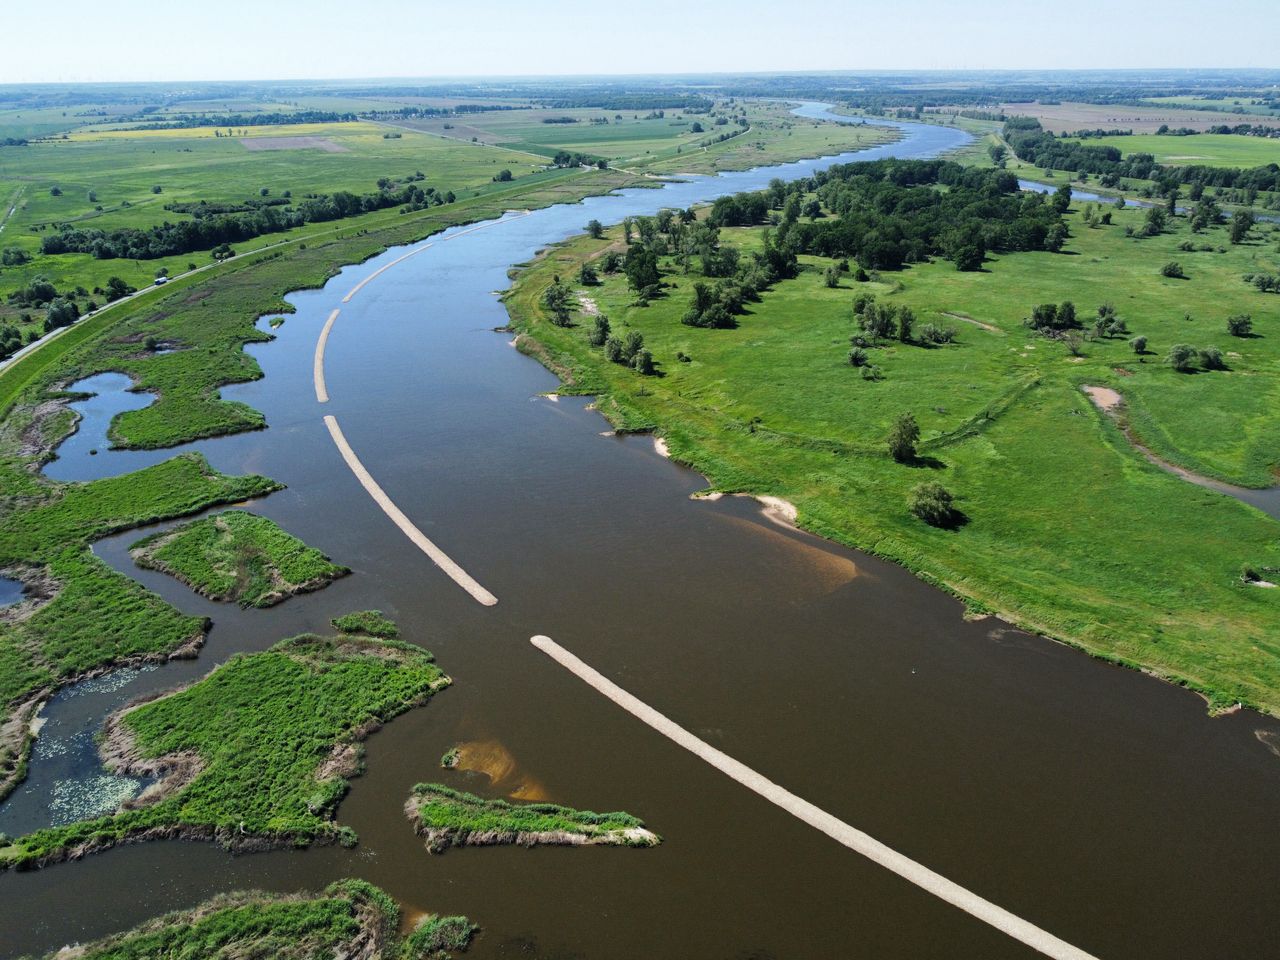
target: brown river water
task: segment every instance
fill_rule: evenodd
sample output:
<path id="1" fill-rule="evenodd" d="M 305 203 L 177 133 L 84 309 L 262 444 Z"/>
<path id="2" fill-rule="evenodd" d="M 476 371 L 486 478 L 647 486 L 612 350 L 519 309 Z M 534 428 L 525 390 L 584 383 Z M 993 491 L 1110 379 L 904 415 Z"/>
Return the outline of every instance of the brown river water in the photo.
<path id="1" fill-rule="evenodd" d="M 250 347 L 268 376 L 224 393 L 266 412 L 269 431 L 196 444 L 221 470 L 264 472 L 289 488 L 250 506 L 355 570 L 352 576 L 263 612 L 207 602 L 170 578 L 134 567 L 126 553 L 139 531 L 98 543 L 99 554 L 185 610 L 216 621 L 200 658 L 65 691 L 50 706 L 28 780 L 0 810 L 0 829 L 14 834 L 52 822 L 65 799 L 100 778 L 90 737 L 108 711 L 138 694 L 195 679 L 236 651 L 258 650 L 352 609 L 380 607 L 434 654 L 456 685 L 369 738 L 366 767 L 338 812 L 360 835 L 359 847 L 233 855 L 210 844 L 167 842 L 128 846 L 34 872 L 0 874 L 0 955 L 14 956 L 104 934 L 228 889 L 313 890 L 338 877 L 359 876 L 386 888 L 410 912 L 463 912 L 484 928 L 470 955 L 479 958 L 1027 958 L 1035 953 L 830 840 L 646 727 L 529 645 L 530 635 L 546 634 L 713 746 L 950 879 L 1101 958 L 1275 957 L 1280 937 L 1280 829 L 1280 724 L 1247 712 L 1211 720 L 1198 696 L 990 620 L 965 621 L 961 604 L 892 565 L 771 523 L 751 500 L 690 501 L 705 481 L 657 455 L 647 437 L 615 438 L 583 399 L 546 400 L 556 378 L 511 348 L 499 299 L 508 267 L 585 224 L 764 184 L 776 169 L 540 211 L 443 243 L 387 271 L 343 306 L 327 347 L 329 405 L 315 403 L 311 354 L 325 318 L 355 284 L 403 250 L 346 270 L 320 291 L 300 292 L 274 343 Z M 413 783 L 433 779 L 486 794 L 535 796 L 590 809 L 628 809 L 665 838 L 657 849 L 460 849 L 429 856 L 401 812 Z M 380 511 L 344 465 L 320 418 L 333 413 L 368 470 L 414 522 L 501 601 L 482 608 L 432 565 Z M 88 431 L 49 470 L 66 478 L 119 474 L 172 453 L 86 452 L 96 441 Z M 956 145 L 956 131 L 904 124 L 908 136 L 884 152 L 921 155 Z M 477 770 L 441 771 L 438 758 L 458 742 L 471 745 Z"/>

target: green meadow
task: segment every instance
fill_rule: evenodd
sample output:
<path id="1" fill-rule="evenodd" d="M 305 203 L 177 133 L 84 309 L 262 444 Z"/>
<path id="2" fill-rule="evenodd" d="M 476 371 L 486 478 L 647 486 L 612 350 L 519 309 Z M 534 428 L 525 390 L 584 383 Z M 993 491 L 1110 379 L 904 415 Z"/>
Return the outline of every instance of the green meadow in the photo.
<path id="1" fill-rule="evenodd" d="M 1189 136 L 1145 134 L 1091 138 L 1085 141 L 1088 145 L 1117 147 L 1125 156 L 1135 153 L 1152 154 L 1157 162 L 1170 166 L 1199 165 L 1240 168 L 1250 168 L 1280 163 L 1280 139 L 1227 134 L 1214 134 L 1203 133 Z"/>
<path id="2" fill-rule="evenodd" d="M 1158 237 L 1126 236 L 1126 227 L 1141 228 L 1142 210 L 1115 211 L 1111 226 L 1088 226 L 1079 203 L 1067 219 L 1072 234 L 1063 252 L 989 256 L 982 272 L 960 272 L 941 259 L 856 284 L 846 274 L 833 289 L 823 280 L 832 261 L 803 256 L 800 276 L 775 285 L 729 329 L 702 329 L 681 324 L 698 277 L 665 260 L 667 296 L 640 307 L 621 274 L 602 274 L 601 286 L 577 288 L 611 319 L 615 337 L 639 332 L 658 365 L 655 377 L 610 362 L 586 339 L 593 321 L 579 314 L 568 329 L 548 322 L 540 298 L 554 275 L 577 279 L 579 263 L 622 245 L 617 232 L 552 249 L 522 275 L 507 301 L 524 346 L 567 379 L 564 392 L 600 394 L 599 407 L 619 428 L 657 430 L 675 456 L 708 476 L 714 490 L 778 495 L 796 504 L 802 526 L 838 541 L 888 557 L 966 599 L 975 612 L 996 612 L 1018 624 L 1198 689 L 1216 709 L 1238 702 L 1280 713 L 1280 593 L 1243 582 L 1242 567 L 1280 572 L 1280 523 L 1231 497 L 1192 484 L 1149 462 L 1081 390 L 1082 385 L 1108 386 L 1123 394 L 1128 425 L 1144 444 L 1183 467 L 1256 488 L 1274 483 L 1280 456 L 1280 295 L 1259 292 L 1244 275 L 1280 272 L 1277 235 L 1268 225 L 1233 247 L 1222 226 L 1194 236 L 1183 218 Z M 856 293 L 915 311 L 917 332 L 927 323 L 956 331 L 952 344 L 883 341 L 866 350 L 881 379 L 866 379 L 849 361 Z M 1022 324 L 1036 303 L 1073 301 L 1087 330 L 1100 304 L 1112 303 L 1130 333 L 1068 343 L 1036 335 Z M 928 480 L 951 490 L 967 522 L 953 530 L 936 529 L 916 519 L 906 507 L 910 490 Z M 920 425 L 919 461 L 907 466 L 888 457 L 885 440 L 895 418 L 911 412 Z M 1227 369 L 1179 373 L 1163 360 L 1178 343 L 1221 349 Z M 721 240 L 748 251 L 760 245 L 760 228 L 722 230 Z M 1228 315 L 1252 314 L 1254 337 L 1228 335 Z M 1166 279 L 1160 268 L 1176 259 L 1188 279 Z M 1128 343 L 1137 334 L 1149 338 L 1143 355 Z"/>

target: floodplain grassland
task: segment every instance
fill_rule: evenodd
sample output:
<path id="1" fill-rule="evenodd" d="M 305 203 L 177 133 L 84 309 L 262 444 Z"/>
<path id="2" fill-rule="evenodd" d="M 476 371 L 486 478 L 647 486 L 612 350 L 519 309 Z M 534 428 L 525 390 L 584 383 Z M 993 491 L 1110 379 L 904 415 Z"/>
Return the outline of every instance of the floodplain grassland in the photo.
<path id="1" fill-rule="evenodd" d="M 1118 148 L 1125 156 L 1135 153 L 1152 154 L 1158 163 L 1170 166 L 1196 165 L 1243 168 L 1251 168 L 1280 163 L 1280 138 L 1269 138 L 1230 134 L 1212 134 L 1203 133 L 1189 136 L 1146 134 L 1092 138 L 1082 142 L 1091 146 L 1110 146 Z"/>
<path id="2" fill-rule="evenodd" d="M 32 867 L 122 843 L 163 836 L 213 840 L 233 849 L 337 842 L 355 844 L 355 833 L 333 821 L 334 810 L 363 763 L 359 742 L 392 717 L 423 703 L 451 682 L 422 648 L 398 641 L 366 637 L 301 635 L 260 653 L 235 656 L 189 687 L 125 709 L 109 718 L 102 748 L 105 760 L 115 768 L 163 778 L 118 813 L 82 822 L 41 830 L 0 846 L 0 867 Z"/>
<path id="3" fill-rule="evenodd" d="M 643 822 L 629 814 L 620 812 L 598 814 L 548 803 L 511 803 L 501 799 L 486 799 L 437 784 L 421 783 L 415 786 L 406 805 L 406 814 L 432 853 L 440 853 L 452 846 L 532 845 L 613 845 L 637 847 L 655 846 L 661 839 L 645 828 Z"/>
<path id="4" fill-rule="evenodd" d="M 156 533 L 133 544 L 130 551 L 137 565 L 171 574 L 211 600 L 233 600 L 244 606 L 264 607 L 274 605 L 295 594 L 319 589 L 351 571 L 330 561 L 325 555 L 291 535 L 267 518 L 236 509 L 183 524 L 172 530 Z"/>
<path id="5" fill-rule="evenodd" d="M 125 932 L 47 954 L 44 960 L 152 960 L 156 958 L 195 958 L 270 957 L 282 960 L 313 960 L 320 957 L 361 957 L 367 960 L 442 960 L 452 951 L 465 951 L 477 929 L 465 917 L 426 915 L 405 938 L 399 932 L 401 913 L 395 901 L 382 890 L 362 880 L 348 879 L 329 884 L 322 892 L 295 894 L 237 892 L 219 895 L 192 909 L 165 914 Z"/>
<path id="6" fill-rule="evenodd" d="M 549 157 L 561 149 L 603 157 L 616 167 L 659 174 L 698 173 L 709 174 L 844 152 L 895 139 L 896 134 L 883 128 L 863 128 L 809 120 L 792 115 L 790 103 L 746 100 L 717 102 L 708 114 L 666 110 L 661 117 L 648 115 L 658 111 L 620 111 L 593 109 L 495 111 L 463 118 L 446 117 L 407 121 L 409 127 L 503 147 Z M 572 119 L 572 123 L 548 122 L 561 118 Z"/>
<path id="7" fill-rule="evenodd" d="M 594 318 L 575 313 L 568 328 L 552 324 L 541 300 L 554 275 L 577 279 L 580 264 L 625 248 L 618 231 L 553 248 L 523 272 L 506 300 L 522 345 L 567 381 L 561 392 L 599 395 L 598 407 L 619 429 L 659 431 L 673 456 L 708 476 L 713 490 L 774 495 L 795 503 L 804 528 L 896 561 L 967 600 L 971 607 L 1194 688 L 1218 711 L 1238 702 L 1280 714 L 1280 592 L 1244 582 L 1241 568 L 1280 569 L 1280 523 L 1230 497 L 1193 485 L 1145 460 L 1112 419 L 1096 410 L 1080 387 L 1099 384 L 1121 392 L 1128 429 L 1163 458 L 1197 472 L 1255 488 L 1274 484 L 1280 456 L 1280 296 L 1260 292 L 1243 278 L 1253 273 L 1280 273 L 1277 235 L 1265 224 L 1234 246 L 1221 226 L 1194 235 L 1183 217 L 1157 237 L 1141 237 L 1144 210 L 1113 210 L 1112 224 L 1089 226 L 1080 202 L 1066 218 L 1071 234 L 1062 253 L 1030 252 L 988 255 L 982 271 L 962 272 L 943 259 L 857 283 L 844 274 L 833 289 L 824 280 L 834 261 L 802 256 L 799 276 L 777 283 L 728 330 L 683 325 L 698 276 L 663 258 L 667 294 L 641 307 L 623 275 L 601 273 L 601 285 L 576 288 L 610 319 L 614 337 L 640 334 L 656 365 L 655 377 L 609 361 L 588 341 Z M 863 351 L 881 379 L 862 377 L 849 360 L 851 337 L 859 335 L 851 301 L 860 293 L 915 312 L 916 339 L 879 341 Z M 1130 332 L 1122 336 L 1057 340 L 1036 335 L 1022 323 L 1037 303 L 1074 301 L 1085 329 L 1092 325 L 1095 307 L 1111 302 Z M 912 489 L 928 480 L 950 489 L 968 522 L 956 529 L 935 529 L 912 516 L 907 501 Z M 912 465 L 897 464 L 887 453 L 886 438 L 896 418 L 910 411 L 920 425 L 919 459 Z M 1179 373 L 1163 360 L 1176 343 L 1220 348 L 1227 369 Z M 762 248 L 762 228 L 722 229 L 721 240 L 748 253 Z M 925 323 L 954 330 L 954 342 L 925 347 L 918 336 Z M 1247 313 L 1254 319 L 1252 337 L 1229 336 L 1227 317 Z M 1161 267 L 1177 259 L 1188 279 L 1165 278 Z M 1149 338 L 1141 355 L 1128 342 L 1135 334 Z"/>

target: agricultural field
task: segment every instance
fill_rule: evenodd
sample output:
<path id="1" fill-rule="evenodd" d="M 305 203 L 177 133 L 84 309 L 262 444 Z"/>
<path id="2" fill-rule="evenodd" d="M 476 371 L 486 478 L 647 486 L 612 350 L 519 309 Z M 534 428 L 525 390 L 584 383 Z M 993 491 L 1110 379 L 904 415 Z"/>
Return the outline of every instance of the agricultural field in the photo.
<path id="1" fill-rule="evenodd" d="M 616 167 L 659 173 L 710 173 L 845 151 L 891 138 L 889 131 L 855 128 L 803 120 L 792 115 L 788 104 L 751 102 L 717 104 L 710 113 L 683 113 L 677 110 L 662 111 L 663 117 L 649 115 L 658 111 L 611 111 L 600 109 L 541 109 L 490 112 L 462 118 L 451 117 L 404 121 L 407 127 L 547 157 L 562 149 L 606 158 Z M 732 139 L 716 142 L 725 133 L 737 134 Z"/>
<path id="2" fill-rule="evenodd" d="M 334 811 L 361 766 L 360 739 L 394 716 L 424 703 L 451 682 L 421 647 L 397 641 L 350 635 L 333 638 L 305 635 L 283 641 L 263 653 L 236 656 L 187 688 L 127 708 L 109 718 L 100 751 L 114 769 L 162 777 L 126 809 L 93 820 L 41 830 L 0 847 L 0 867 L 31 867 L 62 859 L 72 849 L 95 850 L 159 835 L 213 840 L 229 847 L 248 844 L 302 846 L 313 843 L 356 843 L 354 832 L 334 822 Z"/>
<path id="3" fill-rule="evenodd" d="M 1280 164 L 1280 139 L 1227 134 L 1200 134 L 1192 136 L 1177 136 L 1146 134 L 1092 138 L 1082 142 L 1092 146 L 1112 146 L 1120 150 L 1124 156 L 1134 153 L 1152 154 L 1158 163 L 1172 166 L 1197 165 L 1243 168 Z"/>
<path id="4" fill-rule="evenodd" d="M 1162 108 L 1183 108 L 1193 110 L 1219 111 L 1238 118 L 1238 120 L 1223 120 L 1229 123 L 1249 120 L 1254 116 L 1280 116 L 1280 111 L 1268 105 L 1268 101 L 1255 97 L 1223 97 L 1219 98 L 1171 95 L 1147 97 L 1145 101 Z"/>
<path id="5" fill-rule="evenodd" d="M 44 960 L 147 960 L 158 957 L 273 957 L 282 960 L 304 960 L 324 956 L 359 956 L 372 960 L 443 960 L 449 951 L 464 951 L 477 930 L 465 917 L 425 914 L 405 938 L 400 936 L 401 911 L 393 899 L 380 889 L 362 880 L 338 880 L 319 893 L 286 895 L 255 892 L 239 892 L 220 895 L 191 910 L 168 914 L 95 942 L 48 954 Z"/>
<path id="6" fill-rule="evenodd" d="M 144 538 L 130 548 L 137 565 L 171 574 L 202 595 L 215 600 L 232 600 L 244 606 L 263 607 L 274 605 L 293 595 L 322 588 L 335 579 L 350 572 L 280 528 L 270 519 L 238 510 L 231 510 Z"/>
<path id="7" fill-rule="evenodd" d="M 655 367 L 652 377 L 608 360 L 589 340 L 595 320 L 575 311 L 567 328 L 551 323 L 542 299 L 553 275 L 578 278 L 580 264 L 626 248 L 616 232 L 554 249 L 522 275 L 507 302 L 527 349 L 567 380 L 564 392 L 600 394 L 599 408 L 621 429 L 655 429 L 675 456 L 708 476 L 714 491 L 766 493 L 795 503 L 802 525 L 819 534 L 892 558 L 967 599 L 975 612 L 993 612 L 1107 658 L 1142 667 L 1200 690 L 1216 709 L 1238 702 L 1280 711 L 1280 654 L 1275 631 L 1280 590 L 1258 589 L 1240 571 L 1280 571 L 1280 524 L 1249 505 L 1190 483 L 1144 458 L 1129 437 L 1185 469 L 1255 488 L 1275 483 L 1280 437 L 1273 411 L 1280 402 L 1280 298 L 1245 281 L 1250 275 L 1280 273 L 1279 236 L 1267 225 L 1233 246 L 1221 226 L 1194 235 L 1182 217 L 1157 236 L 1143 237 L 1144 210 L 1113 210 L 1106 226 L 1096 205 L 1076 204 L 1065 219 L 1071 234 L 1062 251 L 988 255 L 981 271 L 962 272 L 943 259 L 828 287 L 831 259 L 802 256 L 799 276 L 779 282 L 741 315 L 732 330 L 683 325 L 699 275 L 663 258 L 667 294 L 642 306 L 623 275 L 602 272 L 600 286 L 574 286 L 610 323 L 617 339 L 640 335 Z M 850 340 L 861 335 L 851 304 L 861 294 L 915 313 L 913 340 L 877 339 L 852 366 Z M 957 497 L 954 530 L 931 527 L 907 509 L 913 489 L 932 481 Z M 1055 339 L 1038 335 L 1023 324 L 1037 303 L 1073 301 L 1082 321 L 1079 333 Z M 906 412 L 919 424 L 918 459 L 906 466 L 887 455 L 886 436 Z M 1165 360 L 1177 343 L 1220 353 L 1222 368 L 1180 373 Z M 1094 407 L 1082 386 L 1110 387 L 1124 399 L 1119 424 Z M 722 229 L 721 239 L 748 255 L 763 248 L 760 228 Z M 1128 332 L 1093 336 L 1095 309 L 1111 303 Z M 1230 335 L 1229 316 L 1250 314 L 1252 334 Z M 938 343 L 920 339 L 927 324 L 951 334 Z M 1161 275 L 1170 262 L 1179 263 L 1184 280 Z"/>
<path id="8" fill-rule="evenodd" d="M 361 196 L 378 192 L 380 182 L 416 182 L 444 194 L 471 196 L 505 187 L 492 179 L 504 168 L 515 177 L 540 176 L 546 161 L 476 145 L 467 145 L 403 130 L 397 138 L 384 138 L 389 129 L 369 122 L 245 127 L 239 130 L 212 128 L 87 132 L 0 151 L 0 203 L 7 200 L 0 217 L 10 214 L 0 236 L 0 248 L 24 251 L 30 262 L 0 267 L 0 300 L 42 275 L 60 291 L 103 288 L 110 276 L 118 276 L 131 287 L 144 287 L 161 273 L 178 274 L 211 261 L 207 249 L 149 259 L 97 259 L 90 253 L 41 254 L 42 240 L 65 225 L 109 232 L 123 228 L 146 229 L 161 223 L 189 221 L 200 203 L 236 209 L 345 191 Z M 248 243 L 252 248 L 307 232 L 332 231 L 337 221 L 267 235 Z M 0 321 L 18 318 L 29 309 L 0 305 Z M 376 221 L 399 212 L 394 209 L 365 217 Z M 366 226 L 364 217 L 342 222 Z"/>
<path id="9" fill-rule="evenodd" d="M 1033 116 L 1040 120 L 1045 129 L 1057 134 L 1096 129 L 1110 130 L 1115 129 L 1131 130 L 1135 133 L 1155 133 L 1163 124 L 1173 128 L 1185 127 L 1200 130 L 1226 123 L 1244 122 L 1269 123 L 1264 117 L 1233 119 L 1219 111 L 1188 109 L 1177 104 L 1144 107 L 1115 104 L 1097 104 L 1069 102 L 1047 104 L 1038 102 L 1005 102 L 999 108 L 1009 116 Z M 1275 118 L 1274 124 L 1280 127 L 1280 118 Z"/>

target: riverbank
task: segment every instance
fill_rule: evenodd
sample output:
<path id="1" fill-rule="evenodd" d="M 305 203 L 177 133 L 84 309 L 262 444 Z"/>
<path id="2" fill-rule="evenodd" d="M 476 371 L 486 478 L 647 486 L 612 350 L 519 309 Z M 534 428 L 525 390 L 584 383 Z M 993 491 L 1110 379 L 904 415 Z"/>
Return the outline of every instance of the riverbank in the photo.
<path id="1" fill-rule="evenodd" d="M 1142 212 L 1118 210 L 1113 228 L 1089 228 L 1076 210 L 1070 216 L 1069 256 L 1032 252 L 989 257 L 983 273 L 958 272 L 949 263 L 918 264 L 864 284 L 822 282 L 831 260 L 801 257 L 802 273 L 763 295 L 730 330 L 697 329 L 681 324 L 693 282 L 670 260 L 662 262 L 675 291 L 640 307 L 621 276 L 607 276 L 589 292 L 617 336 L 641 334 L 659 372 L 650 378 L 608 361 L 586 341 L 587 318 L 563 329 L 544 320 L 538 297 L 552 275 L 571 276 L 617 237 L 579 239 L 551 250 L 522 273 L 506 301 L 523 348 L 566 381 L 562 392 L 597 395 L 596 406 L 619 431 L 655 430 L 674 458 L 707 476 L 713 490 L 781 497 L 795 504 L 804 529 L 894 561 L 985 613 L 1201 692 L 1215 713 L 1241 704 L 1280 713 L 1274 591 L 1252 590 L 1239 579 L 1242 566 L 1269 568 L 1280 561 L 1275 522 L 1250 507 L 1198 489 L 1135 456 L 1127 441 L 1099 427 L 1078 384 L 1123 381 L 1178 438 L 1183 458 L 1212 459 L 1244 477 L 1267 448 L 1273 349 L 1265 337 L 1239 343 L 1230 374 L 1181 375 L 1164 364 L 1136 362 L 1124 338 L 1083 339 L 1076 355 L 1021 323 L 1038 300 L 1076 300 L 1084 312 L 1126 290 L 1120 316 L 1160 352 L 1182 338 L 1225 341 L 1225 315 L 1256 308 L 1238 273 L 1248 248 L 1195 261 L 1194 280 L 1179 289 L 1195 320 L 1168 320 L 1159 265 L 1176 252 L 1184 227 L 1141 242 L 1123 234 Z M 849 297 L 860 291 L 914 310 L 917 332 L 927 323 L 945 328 L 949 314 L 979 317 L 998 332 L 972 326 L 941 346 L 882 341 L 865 350 L 881 374 L 869 380 L 848 364 Z M 969 522 L 956 531 L 930 528 L 905 509 L 911 487 L 933 479 L 954 493 Z M 902 467 L 885 455 L 884 439 L 895 416 L 913 411 L 922 429 L 917 465 Z M 1187 420 L 1217 409 L 1249 427 L 1250 444 L 1242 449 L 1232 432 L 1195 430 Z M 760 249 L 759 230 L 733 229 L 720 236 L 746 253 Z"/>

